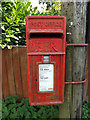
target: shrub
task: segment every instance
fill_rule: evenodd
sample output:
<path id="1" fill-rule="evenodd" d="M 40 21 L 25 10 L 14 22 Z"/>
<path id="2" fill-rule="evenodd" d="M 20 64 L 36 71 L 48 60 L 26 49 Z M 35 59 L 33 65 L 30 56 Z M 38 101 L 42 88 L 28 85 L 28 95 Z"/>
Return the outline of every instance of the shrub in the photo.
<path id="1" fill-rule="evenodd" d="M 31 2 L 2 2 L 2 27 L 1 26 L 2 30 L 2 43 L 1 45 L 2 47 L 9 46 L 9 47 L 13 45 L 26 45 L 26 31 L 25 26 L 26 16 L 32 14 L 32 15 L 35 14 L 35 13 L 37 9 L 37 8 L 36 6 L 33 10 L 32 7 Z"/>

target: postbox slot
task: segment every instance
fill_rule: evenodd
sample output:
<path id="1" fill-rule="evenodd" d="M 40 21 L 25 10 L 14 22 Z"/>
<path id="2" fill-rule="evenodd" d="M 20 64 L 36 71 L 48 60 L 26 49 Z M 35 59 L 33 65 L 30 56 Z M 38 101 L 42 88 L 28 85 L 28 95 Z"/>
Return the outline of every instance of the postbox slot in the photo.
<path id="1" fill-rule="evenodd" d="M 45 39 L 45 37 L 52 38 L 62 38 L 63 37 L 63 33 L 30 33 L 30 38 L 40 38 L 44 37 Z"/>

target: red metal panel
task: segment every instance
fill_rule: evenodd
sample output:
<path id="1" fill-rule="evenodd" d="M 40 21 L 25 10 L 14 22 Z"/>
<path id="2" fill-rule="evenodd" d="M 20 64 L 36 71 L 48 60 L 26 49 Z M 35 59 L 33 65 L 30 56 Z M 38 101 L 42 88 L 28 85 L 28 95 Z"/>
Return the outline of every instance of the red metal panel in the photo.
<path id="1" fill-rule="evenodd" d="M 27 54 L 28 80 L 29 99 L 29 100 L 30 105 L 46 105 L 55 104 L 59 104 L 63 103 L 64 99 L 64 87 L 65 81 L 64 83 L 65 67 L 65 57 L 66 39 L 66 20 L 64 16 L 27 16 L 26 21 L 26 30 L 27 48 Z M 39 88 L 39 65 L 42 64 L 52 65 L 54 66 L 53 77 L 54 78 L 53 89 L 52 91 L 40 91 Z M 48 62 L 44 62 L 44 60 L 43 60 L 45 55 L 49 56 L 49 60 Z M 45 33 L 46 35 L 47 36 L 43 37 Z M 40 34 L 37 36 L 38 32 Z M 51 34 L 48 33 L 52 33 L 52 35 Z M 42 34 L 42 36 L 39 35 Z M 54 35 L 55 32 L 55 37 Z M 31 35 L 34 34 L 33 36 Z M 59 34 L 60 36 L 57 35 Z M 53 38 L 52 36 L 53 35 Z M 51 37 L 50 36 L 51 35 Z"/>

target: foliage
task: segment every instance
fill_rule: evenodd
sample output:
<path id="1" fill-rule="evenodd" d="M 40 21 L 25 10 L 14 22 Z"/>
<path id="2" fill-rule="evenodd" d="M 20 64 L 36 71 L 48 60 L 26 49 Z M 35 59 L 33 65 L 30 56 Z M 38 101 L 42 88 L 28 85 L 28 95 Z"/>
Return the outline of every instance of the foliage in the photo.
<path id="1" fill-rule="evenodd" d="M 89 119 L 90 119 L 90 101 L 85 101 L 85 103 L 83 103 L 83 107 L 82 118 L 85 118 L 86 120 L 86 118 Z"/>
<path id="2" fill-rule="evenodd" d="M 51 120 L 53 118 L 58 118 L 58 113 L 59 115 L 58 110 L 58 105 L 54 105 L 38 106 L 31 106 L 30 107 L 28 98 L 25 98 L 21 99 L 17 96 L 16 95 L 12 95 L 8 97 L 4 100 L 3 98 L 2 103 L 2 117 L 3 119 L 8 118 L 8 119 L 19 118 L 24 119 L 28 118 L 35 119 L 33 118 L 40 119 L 47 119 Z"/>
<path id="3" fill-rule="evenodd" d="M 25 45 L 26 43 L 26 33 L 25 24 L 26 16 L 31 14 L 32 15 L 36 12 L 37 8 L 36 6 L 33 10 L 32 7 L 31 2 L 2 2 L 2 27 L 1 26 L 2 30 L 2 41 L 1 45 L 2 47 L 9 46 L 9 47 L 13 45 Z"/>
<path id="4" fill-rule="evenodd" d="M 61 2 L 59 1 L 55 2 L 50 2 L 52 3 L 48 2 L 44 3 L 43 4 L 44 7 L 44 4 L 47 4 L 46 10 L 39 13 L 42 15 L 61 15 Z M 43 9 L 44 9 L 45 8 L 43 8 Z"/>
<path id="5" fill-rule="evenodd" d="M 19 118 L 24 119 L 29 118 L 33 119 L 35 118 L 40 120 L 41 119 L 47 119 L 51 120 L 53 118 L 57 118 L 58 120 L 59 110 L 59 105 L 53 105 L 37 106 L 30 106 L 29 103 L 29 99 L 27 98 L 20 99 L 19 97 L 15 95 L 12 95 L 2 100 L 2 117 L 3 119 L 8 118 L 8 119 Z M 90 101 L 86 101 L 83 103 L 83 107 L 82 118 L 89 119 L 90 117 Z M 1 104 L 1 100 L 0 102 Z M 1 112 L 1 108 L 0 110 Z"/>
<path id="6" fill-rule="evenodd" d="M 53 2 L 50 6 L 50 3 L 47 4 L 47 8 L 48 12 L 46 12 L 50 15 L 61 15 L 61 2 L 57 1 L 58 2 Z"/>

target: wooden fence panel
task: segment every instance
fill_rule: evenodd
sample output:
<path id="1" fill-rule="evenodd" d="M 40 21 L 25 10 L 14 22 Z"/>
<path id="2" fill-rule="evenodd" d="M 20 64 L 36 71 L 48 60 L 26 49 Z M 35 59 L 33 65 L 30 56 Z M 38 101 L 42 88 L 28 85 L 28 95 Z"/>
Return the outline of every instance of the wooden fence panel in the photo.
<path id="1" fill-rule="evenodd" d="M 27 62 L 26 51 L 26 47 L 14 47 L 10 50 L 9 50 L 6 48 L 2 50 L 2 62 L 3 60 L 2 65 L 3 66 L 2 73 L 3 73 L 2 76 L 3 77 L 2 80 L 3 78 L 2 83 L 2 90 L 3 96 L 4 98 L 10 95 L 16 94 L 17 95 L 21 97 L 28 97 L 28 85 L 27 80 L 28 82 L 27 77 Z"/>
<path id="2" fill-rule="evenodd" d="M 7 76 L 9 88 L 10 94 L 16 94 L 15 86 L 14 81 L 13 67 L 12 54 L 12 50 L 7 49 L 7 52 L 5 56 L 6 58 L 6 64 Z"/>
<path id="3" fill-rule="evenodd" d="M 27 60 L 26 47 L 20 47 L 19 50 L 20 63 L 21 73 L 22 84 L 23 92 L 23 96 L 26 97 L 28 96 L 28 85 L 27 72 L 27 66 L 26 68 L 27 64 Z"/>
<path id="4" fill-rule="evenodd" d="M 15 82 L 16 88 L 16 92 L 18 96 L 23 97 L 22 94 L 23 94 L 22 87 L 21 75 L 20 66 L 19 56 L 18 47 L 16 47 L 12 49 L 13 56 L 13 60 L 14 74 Z"/>

